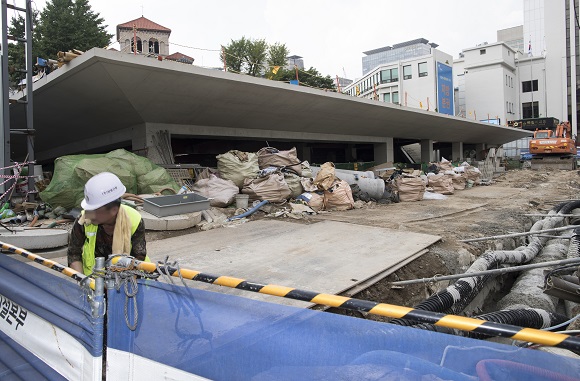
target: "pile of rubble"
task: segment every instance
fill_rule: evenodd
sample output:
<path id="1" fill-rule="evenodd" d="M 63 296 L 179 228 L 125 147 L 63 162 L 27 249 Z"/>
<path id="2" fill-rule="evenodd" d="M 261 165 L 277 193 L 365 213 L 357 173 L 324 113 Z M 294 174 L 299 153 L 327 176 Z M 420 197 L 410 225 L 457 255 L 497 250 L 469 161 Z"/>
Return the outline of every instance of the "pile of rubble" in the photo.
<path id="1" fill-rule="evenodd" d="M 237 208 L 234 217 L 239 216 L 245 217 L 259 209 L 266 212 L 271 216 L 299 217 L 324 211 L 338 211 L 364 207 L 368 202 L 385 203 L 404 201 L 419 201 L 425 199 L 441 199 L 459 190 L 482 184 L 481 174 L 477 168 L 465 163 L 455 168 L 447 159 L 437 163 L 429 163 L 426 173 L 418 170 L 400 170 L 388 164 L 377 166 L 366 172 L 336 169 L 334 163 L 328 162 L 319 167 L 312 167 L 309 163 L 298 158 L 295 147 L 286 151 L 267 146 L 255 153 L 233 150 L 217 156 L 217 169 L 208 168 L 199 176 L 190 190 L 210 199 L 210 206 L 224 208 L 236 203 Z"/>
<path id="2" fill-rule="evenodd" d="M 425 174 L 421 171 L 417 170 L 409 172 L 403 170 L 386 173 L 389 177 L 387 186 L 392 188 L 398 196 L 399 201 L 420 201 L 424 199 L 445 199 L 447 195 L 452 195 L 457 190 L 463 190 L 477 185 L 490 184 L 481 179 L 481 173 L 478 168 L 472 166 L 464 161 L 460 166 L 454 167 L 451 162 L 443 158 L 441 162 L 435 163 L 430 163 Z"/>

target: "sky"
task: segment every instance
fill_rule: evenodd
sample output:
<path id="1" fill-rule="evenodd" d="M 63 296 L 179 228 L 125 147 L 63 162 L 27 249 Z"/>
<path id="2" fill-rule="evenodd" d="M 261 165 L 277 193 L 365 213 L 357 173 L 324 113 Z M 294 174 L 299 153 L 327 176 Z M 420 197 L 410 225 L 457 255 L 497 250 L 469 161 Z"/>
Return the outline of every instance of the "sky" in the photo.
<path id="1" fill-rule="evenodd" d="M 287 45 L 291 55 L 303 56 L 305 68 L 313 67 L 325 75 L 346 77 L 350 79 L 362 77 L 362 52 L 381 47 L 419 38 L 424 38 L 439 45 L 438 49 L 456 57 L 462 49 L 471 47 L 483 42 L 496 42 L 497 30 L 523 24 L 523 0 L 424 0 L 404 1 L 382 0 L 309 0 L 280 1 L 264 0 L 238 1 L 230 0 L 212 1 L 190 0 L 89 0 L 93 10 L 103 17 L 109 33 L 116 34 L 116 26 L 143 16 L 172 30 L 170 38 L 170 54 L 178 51 L 195 58 L 195 66 L 222 66 L 219 60 L 219 53 L 192 48 L 215 49 L 243 36 L 254 39 L 264 39 L 269 43 L 281 42 Z M 33 0 L 40 11 L 44 8 L 46 0 Z"/>

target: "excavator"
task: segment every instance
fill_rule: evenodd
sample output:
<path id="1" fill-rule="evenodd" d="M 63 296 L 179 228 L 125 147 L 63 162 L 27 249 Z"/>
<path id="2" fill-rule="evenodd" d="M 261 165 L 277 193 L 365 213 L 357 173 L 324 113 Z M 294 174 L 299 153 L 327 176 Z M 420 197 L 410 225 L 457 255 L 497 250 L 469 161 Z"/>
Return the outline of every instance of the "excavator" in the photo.
<path id="1" fill-rule="evenodd" d="M 566 121 L 557 125 L 555 130 L 535 130 L 533 139 L 529 143 L 529 151 L 532 155 L 531 166 L 532 169 L 576 169 L 577 156 L 577 151 L 575 139 L 572 135 L 572 131 L 570 122 Z"/>

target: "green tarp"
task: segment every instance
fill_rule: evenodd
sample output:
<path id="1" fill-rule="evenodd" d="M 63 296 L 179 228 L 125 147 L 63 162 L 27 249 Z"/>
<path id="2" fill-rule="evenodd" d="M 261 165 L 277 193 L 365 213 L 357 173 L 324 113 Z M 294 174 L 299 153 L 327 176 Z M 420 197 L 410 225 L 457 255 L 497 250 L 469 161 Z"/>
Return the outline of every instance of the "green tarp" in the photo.
<path id="1" fill-rule="evenodd" d="M 61 206 L 68 209 L 76 207 L 80 207 L 80 203 L 84 197 L 84 186 L 87 180 L 100 172 L 111 172 L 117 175 L 126 187 L 128 193 L 141 194 L 149 194 L 161 191 L 165 188 L 170 188 L 176 191 L 180 188 L 165 169 L 153 163 L 148 159 L 119 148 L 106 154 L 80 155 L 74 155 L 64 156 L 56 159 L 53 177 L 49 185 L 40 195 L 41 199 L 54 207 Z"/>

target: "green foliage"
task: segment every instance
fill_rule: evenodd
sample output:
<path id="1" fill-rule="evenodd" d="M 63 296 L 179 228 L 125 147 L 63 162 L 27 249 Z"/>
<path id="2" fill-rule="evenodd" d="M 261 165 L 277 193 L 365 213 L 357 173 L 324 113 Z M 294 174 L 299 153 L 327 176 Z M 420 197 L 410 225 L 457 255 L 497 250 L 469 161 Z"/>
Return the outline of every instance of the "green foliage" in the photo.
<path id="1" fill-rule="evenodd" d="M 237 40 L 231 40 L 228 45 L 222 47 L 225 54 L 221 54 L 221 62 L 225 60 L 226 68 L 230 71 L 238 73 L 245 73 L 254 76 L 264 76 L 269 79 L 281 81 L 288 81 L 296 79 L 296 73 L 294 69 L 290 70 L 283 69 L 287 62 L 289 51 L 285 44 L 277 42 L 269 46 L 266 41 L 262 39 L 258 40 L 253 40 L 243 37 Z M 324 77 L 312 66 L 309 70 L 299 72 L 299 80 L 301 85 L 305 85 L 317 88 L 335 90 L 335 84 L 333 79 L 329 76 Z M 276 71 L 275 67 L 279 67 Z"/>
<path id="2" fill-rule="evenodd" d="M 289 51 L 285 44 L 282 44 L 277 42 L 269 46 L 268 51 L 268 63 L 270 67 L 279 66 L 285 66 L 287 58 L 289 55 Z"/>
<path id="3" fill-rule="evenodd" d="M 55 58 L 58 51 L 67 51 L 71 49 L 76 49 L 85 51 L 97 47 L 104 47 L 108 45 L 113 35 L 106 32 L 107 25 L 103 25 L 104 19 L 100 17 L 98 13 L 93 12 L 88 0 L 53 0 L 46 3 L 46 6 L 40 14 L 40 19 L 35 31 L 38 41 L 38 54 L 44 58 Z"/>
<path id="4" fill-rule="evenodd" d="M 333 79 L 328 75 L 324 77 L 315 68 L 311 67 L 310 69 L 306 70 L 299 70 L 298 75 L 299 83 L 302 85 L 306 85 L 312 87 L 332 90 L 336 90 L 335 83 Z M 280 69 L 275 78 L 277 80 L 285 81 L 296 80 L 296 70 L 292 70 Z"/>
<path id="5" fill-rule="evenodd" d="M 250 41 L 243 37 L 238 40 L 232 40 L 227 46 L 223 46 L 223 53 L 220 58 L 222 62 L 225 62 L 228 71 L 232 71 L 238 73 L 242 72 L 244 68 L 245 62 L 246 53 L 249 47 Z"/>
<path id="6" fill-rule="evenodd" d="M 65 51 L 76 49 L 85 51 L 95 47 L 104 47 L 108 45 L 113 35 L 106 32 L 107 25 L 103 25 L 104 20 L 96 13 L 91 10 L 88 0 L 52 0 L 47 2 L 41 13 L 33 12 L 33 63 L 37 62 L 35 57 L 41 57 L 47 59 L 56 59 L 57 51 Z M 17 69 L 25 69 L 25 44 L 21 42 L 9 44 L 9 66 L 11 83 L 15 84 L 25 77 L 25 73 L 19 73 Z M 11 24 L 9 28 L 9 34 L 16 37 L 25 38 L 25 18 L 20 14 L 11 19 Z"/>
<path id="7" fill-rule="evenodd" d="M 265 40 L 251 40 L 248 46 L 248 48 L 245 56 L 246 60 L 247 74 L 254 76 L 258 76 L 262 74 L 266 65 L 268 56 L 268 45 Z"/>

